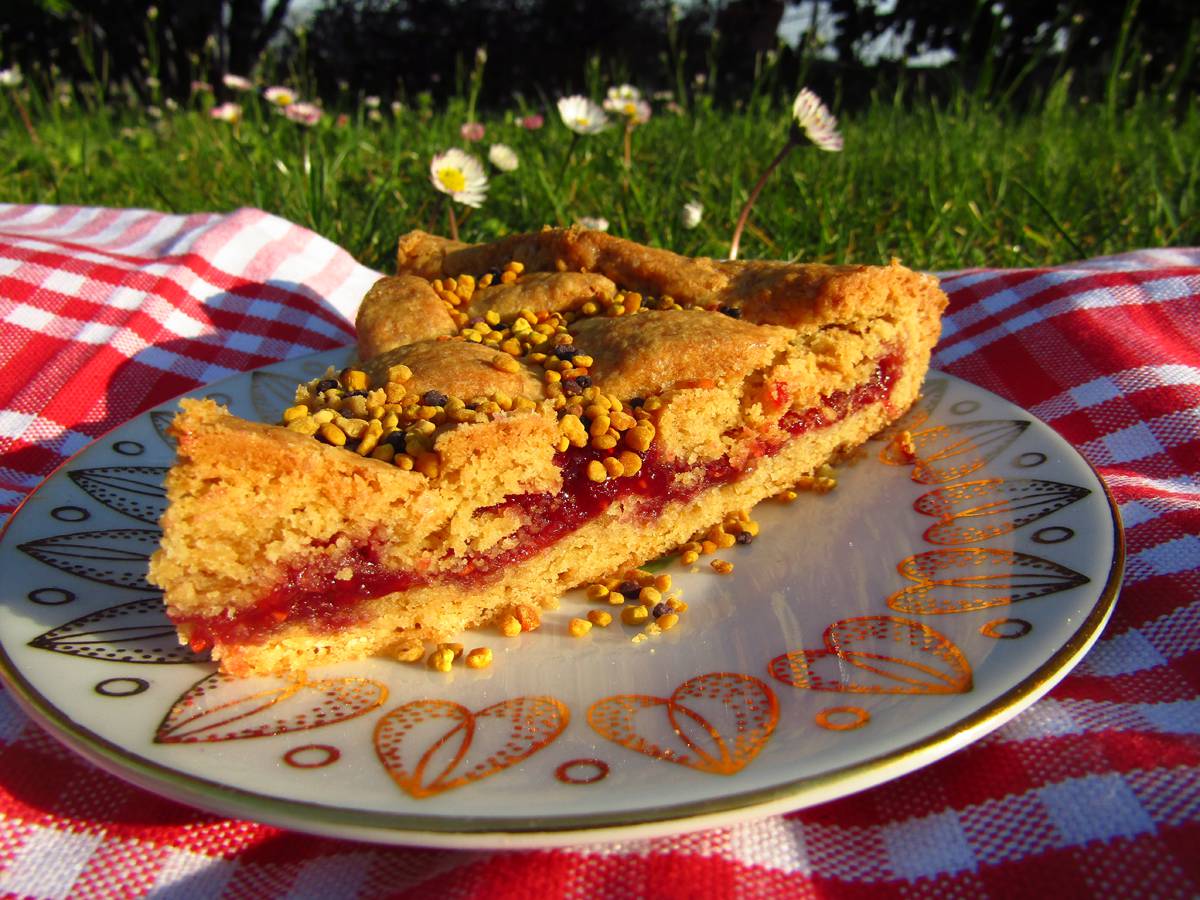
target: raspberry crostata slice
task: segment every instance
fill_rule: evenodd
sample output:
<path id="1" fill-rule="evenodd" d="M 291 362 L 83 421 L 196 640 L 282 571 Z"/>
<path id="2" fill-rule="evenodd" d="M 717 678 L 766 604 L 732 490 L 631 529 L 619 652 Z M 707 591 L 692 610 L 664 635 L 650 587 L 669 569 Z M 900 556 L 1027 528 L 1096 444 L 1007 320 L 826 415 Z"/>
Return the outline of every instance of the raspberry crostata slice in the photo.
<path id="1" fill-rule="evenodd" d="M 358 315 L 358 363 L 300 386 L 277 426 L 240 420 L 209 401 L 185 401 L 173 425 L 179 459 L 168 475 L 162 543 L 149 569 L 183 641 L 206 650 L 231 674 L 295 673 L 313 665 L 377 654 L 414 658 L 422 646 L 510 617 L 514 608 L 553 606 L 562 591 L 655 558 L 732 515 L 788 488 L 897 419 L 918 396 L 946 301 L 934 278 L 899 266 L 835 266 L 691 259 L 592 231 L 552 228 L 483 245 L 466 245 L 414 231 L 399 240 L 397 275 L 380 280 L 365 297 Z"/>

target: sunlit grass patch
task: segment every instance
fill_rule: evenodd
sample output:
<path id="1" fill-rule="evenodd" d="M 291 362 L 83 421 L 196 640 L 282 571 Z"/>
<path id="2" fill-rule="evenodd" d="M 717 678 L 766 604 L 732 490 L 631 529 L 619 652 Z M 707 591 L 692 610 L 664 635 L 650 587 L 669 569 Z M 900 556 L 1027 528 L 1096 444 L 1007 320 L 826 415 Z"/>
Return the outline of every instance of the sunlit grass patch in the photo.
<path id="1" fill-rule="evenodd" d="M 731 111 L 694 98 L 686 107 L 662 97 L 634 121 L 617 110 L 621 126 L 580 135 L 554 109 L 475 112 L 463 97 L 444 108 L 382 108 L 373 97 L 335 109 L 284 112 L 304 100 L 275 91 L 270 100 L 252 86 L 233 95 L 236 113 L 200 86 L 188 102 L 155 106 L 39 91 L 29 78 L 0 90 L 0 201 L 154 208 L 184 213 L 256 206 L 310 227 L 379 269 L 388 269 L 396 235 L 411 228 L 448 231 L 446 198 L 430 188 L 430 159 L 454 146 L 489 160 L 487 199 L 457 216 L 462 239 L 472 241 L 590 217 L 607 219 L 610 232 L 693 254 L 726 255 L 739 213 L 755 182 L 790 135 L 790 98 L 773 102 L 764 96 Z M 879 262 L 895 255 L 911 265 L 928 269 L 1051 264 L 1139 247 L 1199 244 L 1200 113 L 1195 102 L 1181 113 L 1149 94 L 1137 98 L 1114 116 L 1106 105 L 1059 99 L 1025 113 L 962 91 L 945 102 L 876 97 L 864 108 L 839 113 L 843 153 L 795 153 L 783 161 L 756 202 L 740 241 L 740 257 Z M 704 214 L 682 215 L 689 203 Z"/>

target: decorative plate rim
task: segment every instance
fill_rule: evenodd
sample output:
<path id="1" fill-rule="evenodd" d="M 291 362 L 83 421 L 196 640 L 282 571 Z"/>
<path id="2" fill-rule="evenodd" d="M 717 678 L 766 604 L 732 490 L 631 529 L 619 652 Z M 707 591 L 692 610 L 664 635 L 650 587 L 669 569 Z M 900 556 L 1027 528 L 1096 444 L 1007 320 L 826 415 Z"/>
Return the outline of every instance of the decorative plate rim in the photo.
<path id="1" fill-rule="evenodd" d="M 1096 641 L 1112 614 L 1124 574 L 1126 547 L 1120 512 L 1109 488 L 1090 461 L 1054 429 L 1031 412 L 989 390 L 933 368 L 926 376 L 948 377 L 1021 410 L 1055 435 L 1077 460 L 1085 465 L 1100 487 L 1111 518 L 1113 550 L 1105 581 L 1094 603 L 1070 636 L 1025 679 L 941 729 L 867 760 L 746 791 L 730 791 L 711 798 L 630 809 L 531 816 L 527 819 L 478 815 L 384 812 L 267 795 L 192 774 L 147 758 L 86 728 L 46 698 L 14 663 L 0 638 L 0 673 L 19 705 L 57 740 L 111 774 L 144 790 L 215 814 L 244 818 L 307 833 L 378 843 L 466 849 L 556 847 L 614 839 L 644 838 L 726 825 L 751 813 L 756 817 L 801 809 L 845 796 L 917 770 L 991 732 L 1030 706 L 1065 677 Z M 16 507 L 0 530 L 0 544 L 26 505 L 84 452 L 153 410 L 146 410 L 94 439 L 56 467 Z M 236 374 L 178 395 L 187 396 L 276 366 L 329 355 L 337 350 L 321 350 Z"/>

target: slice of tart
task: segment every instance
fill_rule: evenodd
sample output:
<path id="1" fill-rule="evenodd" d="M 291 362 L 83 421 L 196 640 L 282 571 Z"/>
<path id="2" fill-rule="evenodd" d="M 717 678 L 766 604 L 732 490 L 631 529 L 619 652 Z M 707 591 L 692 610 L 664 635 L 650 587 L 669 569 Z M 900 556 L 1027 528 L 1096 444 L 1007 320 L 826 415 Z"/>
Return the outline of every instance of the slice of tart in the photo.
<path id="1" fill-rule="evenodd" d="M 946 300 L 935 279 L 893 264 L 877 267 L 694 260 L 599 233 L 554 228 L 473 247 L 415 231 L 399 240 L 397 275 L 380 280 L 365 297 L 358 316 L 359 360 L 352 368 L 302 385 L 277 426 L 240 420 L 209 401 L 185 401 L 173 425 L 179 459 L 168 476 L 163 540 L 149 567 L 182 641 L 206 650 L 231 674 L 295 673 L 314 665 L 378 654 L 414 658 L 422 647 L 531 609 L 552 607 L 561 592 L 667 553 L 708 527 L 787 489 L 895 420 L 918 396 Z"/>

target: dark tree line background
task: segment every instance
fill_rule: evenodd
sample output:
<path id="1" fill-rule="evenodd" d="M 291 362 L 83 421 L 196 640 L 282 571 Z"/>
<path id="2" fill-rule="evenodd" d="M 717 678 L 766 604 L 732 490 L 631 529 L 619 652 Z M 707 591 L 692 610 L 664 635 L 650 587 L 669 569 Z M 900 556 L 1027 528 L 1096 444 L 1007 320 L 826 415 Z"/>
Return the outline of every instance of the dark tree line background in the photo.
<path id="1" fill-rule="evenodd" d="M 827 42 L 803 28 L 797 46 L 781 45 L 776 33 L 784 15 L 801 13 L 800 4 L 776 0 L 697 0 L 679 5 L 657 0 L 324 0 L 298 29 L 289 23 L 290 0 L 38 0 L 5 0 L 0 11 L 0 66 L 19 65 L 28 72 L 58 71 L 60 78 L 77 83 L 129 84 L 146 97 L 153 91 L 146 73 L 156 71 L 161 94 L 183 98 L 197 79 L 219 85 L 223 73 L 248 75 L 260 69 L 278 82 L 302 72 L 312 89 L 331 102 L 342 91 L 406 100 L 427 91 L 437 100 L 460 91 L 479 47 L 488 51 L 481 105 L 508 104 L 517 92 L 534 102 L 585 88 L 590 60 L 598 60 L 604 82 L 629 81 L 647 88 L 679 90 L 701 73 L 716 75 L 708 86 L 720 100 L 744 98 L 767 52 L 774 52 L 775 84 L 786 93 L 802 78 L 826 93 L 839 86 L 843 105 L 854 105 L 916 54 L 951 50 L 952 61 L 925 75 L 928 91 L 963 83 L 1019 98 L 1070 69 L 1077 91 L 1102 91 L 1113 65 L 1135 61 L 1144 86 L 1183 93 L 1200 88 L 1195 55 L 1200 36 L 1195 0 L 1010 0 L 959 2 L 940 0 L 820 0 L 819 11 L 836 26 Z M 890 45 L 888 58 L 876 59 L 868 49 L 882 39 Z"/>

